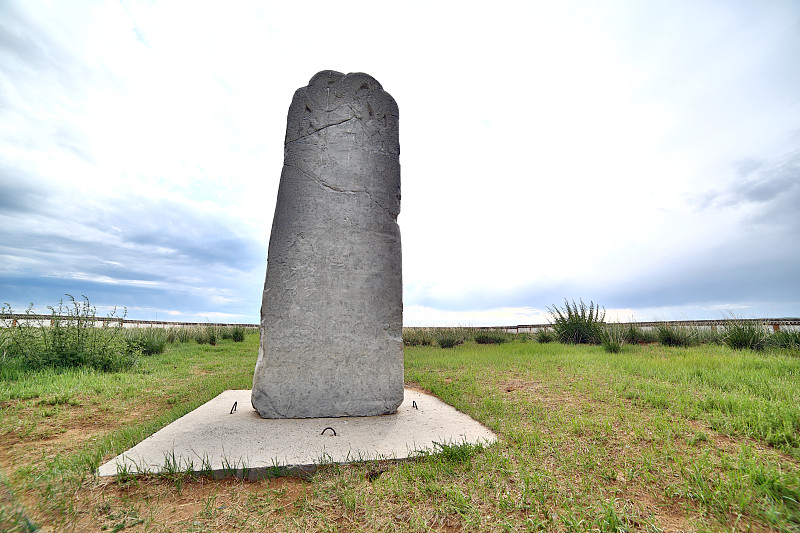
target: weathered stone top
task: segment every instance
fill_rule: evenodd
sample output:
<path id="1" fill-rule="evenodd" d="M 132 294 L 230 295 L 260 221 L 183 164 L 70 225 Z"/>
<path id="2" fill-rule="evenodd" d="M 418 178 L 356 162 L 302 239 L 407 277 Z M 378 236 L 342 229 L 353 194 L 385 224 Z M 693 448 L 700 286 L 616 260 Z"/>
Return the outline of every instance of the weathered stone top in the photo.
<path id="1" fill-rule="evenodd" d="M 371 138 L 369 143 L 374 149 L 399 156 L 398 106 L 390 94 L 384 91 L 380 83 L 366 73 L 350 73 L 346 75 L 339 72 L 329 70 L 319 72 L 310 79 L 308 86 L 299 89 L 295 92 L 288 116 L 285 145 L 294 142 L 334 126 L 345 125 L 355 133 L 363 134 Z"/>

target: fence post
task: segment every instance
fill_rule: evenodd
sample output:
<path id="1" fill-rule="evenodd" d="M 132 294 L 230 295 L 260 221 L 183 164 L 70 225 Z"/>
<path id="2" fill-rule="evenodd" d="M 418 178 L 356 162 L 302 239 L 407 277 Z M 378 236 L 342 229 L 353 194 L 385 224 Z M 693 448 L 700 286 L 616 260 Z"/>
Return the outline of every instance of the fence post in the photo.
<path id="1" fill-rule="evenodd" d="M 773 324 L 772 325 L 773 329 L 773 333 L 775 333 L 779 332 L 780 328 L 779 324 L 775 323 Z"/>

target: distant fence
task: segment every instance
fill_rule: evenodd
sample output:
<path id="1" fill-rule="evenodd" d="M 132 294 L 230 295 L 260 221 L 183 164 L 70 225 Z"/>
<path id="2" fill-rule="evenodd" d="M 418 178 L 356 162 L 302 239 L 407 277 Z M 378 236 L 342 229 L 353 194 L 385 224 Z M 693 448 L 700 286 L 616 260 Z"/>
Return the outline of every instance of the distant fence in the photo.
<path id="1" fill-rule="evenodd" d="M 720 319 L 718 320 L 693 320 L 671 321 L 627 322 L 620 322 L 621 325 L 635 325 L 641 328 L 653 328 L 661 325 L 684 326 L 704 328 L 708 328 L 714 330 L 718 327 L 723 327 L 733 321 L 728 319 Z M 774 332 L 779 332 L 781 328 L 791 330 L 800 328 L 800 318 L 781 318 L 777 319 L 763 318 L 756 318 L 752 319 L 732 319 L 736 322 L 742 322 L 759 324 L 767 327 L 771 327 Z M 545 324 L 533 324 L 510 326 L 479 326 L 473 328 L 475 329 L 488 330 L 503 330 L 510 333 L 532 333 L 553 328 L 552 324 L 549 323 Z M 438 329 L 436 327 L 427 329 Z"/>
<path id="2" fill-rule="evenodd" d="M 126 328 L 171 328 L 207 326 L 227 327 L 234 326 L 249 328 L 258 328 L 259 324 L 237 323 L 187 322 L 152 320 L 138 320 L 116 317 L 94 317 L 86 322 L 98 327 L 119 326 Z M 55 317 L 52 315 L 34 314 L 0 313 L 0 327 L 13 327 L 24 324 L 51 325 L 54 318 L 66 322 L 84 321 L 83 317 L 77 318 L 73 316 L 64 315 Z"/>
<path id="3" fill-rule="evenodd" d="M 124 319 L 119 317 L 94 317 L 92 321 L 96 326 L 105 327 L 110 325 L 128 328 L 161 328 L 211 326 L 225 327 L 230 326 L 238 326 L 248 328 L 258 328 L 260 324 L 244 323 L 179 322 L 175 321 L 145 320 Z M 721 319 L 717 320 L 652 321 L 648 322 L 622 322 L 618 324 L 626 325 L 633 324 L 642 328 L 652 328 L 661 325 L 688 326 L 715 329 L 731 322 L 731 320 Z M 0 327 L 12 327 L 22 324 L 31 323 L 48 325 L 54 319 L 53 315 L 33 314 L 0 313 Z M 800 328 L 800 318 L 781 318 L 777 319 L 763 318 L 735 319 L 733 321 L 759 324 L 771 328 L 775 332 L 785 329 L 791 330 Z M 472 329 L 493 330 L 502 330 L 512 333 L 531 333 L 552 328 L 552 323 L 508 326 L 477 326 Z M 66 316 L 56 317 L 64 321 L 75 321 L 74 317 Z M 437 327 L 424 327 L 428 329 L 440 329 Z M 424 328 L 420 326 L 408 329 Z"/>
<path id="4" fill-rule="evenodd" d="M 660 325 L 683 326 L 715 329 L 730 323 L 732 320 L 721 319 L 719 320 L 700 320 L 666 321 L 634 322 L 620 322 L 621 325 L 635 325 L 641 328 L 653 328 Z M 767 327 L 771 327 L 774 332 L 779 332 L 782 326 L 785 329 L 794 329 L 800 326 L 800 318 L 783 318 L 777 319 L 755 318 L 753 319 L 734 319 L 732 321 L 759 324 Z M 552 324 L 540 324 L 509 326 L 481 326 L 476 329 L 498 329 L 516 333 L 529 333 L 552 328 Z"/>

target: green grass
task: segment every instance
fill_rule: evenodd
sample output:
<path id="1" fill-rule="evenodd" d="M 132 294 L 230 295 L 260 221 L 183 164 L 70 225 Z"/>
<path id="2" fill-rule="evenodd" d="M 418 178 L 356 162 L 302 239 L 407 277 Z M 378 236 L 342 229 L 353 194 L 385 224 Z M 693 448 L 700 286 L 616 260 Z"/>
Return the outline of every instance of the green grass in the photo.
<path id="1" fill-rule="evenodd" d="M 93 468 L 226 389 L 250 388 L 259 336 L 247 334 L 243 343 L 221 338 L 215 346 L 190 342 L 168 344 L 163 353 L 141 358 L 136 366 L 125 372 L 105 373 L 90 369 L 23 371 L 13 379 L 0 379 L 0 466 L 0 530 L 21 531 L 30 523 L 62 530 L 187 531 L 697 531 L 800 531 L 800 358 L 795 350 L 734 350 L 719 344 L 672 348 L 659 345 L 624 345 L 614 354 L 598 346 L 513 341 L 500 344 L 479 344 L 461 335 L 462 343 L 444 351 L 437 346 L 412 346 L 405 349 L 406 381 L 429 391 L 490 427 L 501 439 L 492 446 L 439 445 L 437 451 L 406 462 L 386 461 L 323 466 L 310 480 L 270 479 L 258 482 L 228 481 L 185 475 L 177 465 L 166 477 L 136 477 L 129 472 L 110 484 L 94 479 Z M 72 435 L 78 426 L 86 434 Z"/>

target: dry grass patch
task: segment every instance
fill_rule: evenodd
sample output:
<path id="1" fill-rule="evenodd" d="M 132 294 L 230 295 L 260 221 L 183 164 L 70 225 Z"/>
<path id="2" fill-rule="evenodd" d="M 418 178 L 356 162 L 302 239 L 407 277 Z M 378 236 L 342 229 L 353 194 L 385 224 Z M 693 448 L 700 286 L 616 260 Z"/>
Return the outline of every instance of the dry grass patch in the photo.
<path id="1" fill-rule="evenodd" d="M 205 478 L 186 478 L 179 482 L 161 477 L 143 477 L 128 483 L 104 480 L 86 485 L 78 497 L 76 529 L 81 531 L 122 529 L 133 532 L 146 531 L 205 531 L 260 530 L 271 525 L 281 525 L 289 509 L 302 503 L 310 492 L 309 483 L 296 478 L 285 478 L 251 482 L 236 479 L 216 480 Z"/>

